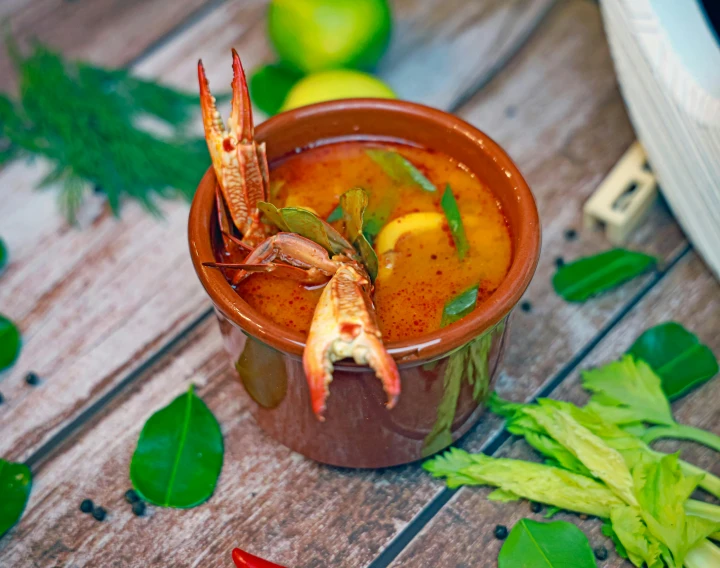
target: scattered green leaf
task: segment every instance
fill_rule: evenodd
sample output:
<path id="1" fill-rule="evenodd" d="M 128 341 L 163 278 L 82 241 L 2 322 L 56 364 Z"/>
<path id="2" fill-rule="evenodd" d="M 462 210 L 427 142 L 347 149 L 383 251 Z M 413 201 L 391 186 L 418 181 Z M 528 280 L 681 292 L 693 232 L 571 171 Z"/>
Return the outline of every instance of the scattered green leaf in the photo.
<path id="1" fill-rule="evenodd" d="M 498 568 L 564 568 L 572 566 L 574 568 L 596 568 L 593 552 L 586 536 L 578 527 L 568 522 L 560 521 L 545 523 L 527 519 L 521 519 L 513 528 L 502 547 L 498 559 Z"/>
<path id="2" fill-rule="evenodd" d="M 628 351 L 628 354 L 649 364 L 661 380 L 662 388 L 669 400 L 675 400 L 706 381 L 718 373 L 718 362 L 710 348 L 700 342 L 697 336 L 691 333 L 680 324 L 675 322 L 667 322 L 648 329 L 639 337 Z"/>
<path id="3" fill-rule="evenodd" d="M 85 195 L 94 187 L 100 188 L 116 216 L 124 199 L 135 199 L 151 212 L 158 214 L 157 198 L 181 196 L 189 200 L 193 195 L 200 175 L 210 163 L 205 140 L 187 135 L 184 130 L 199 108 L 197 96 L 176 91 L 153 82 L 132 77 L 126 69 L 110 70 L 64 60 L 60 55 L 39 44 L 26 58 L 11 40 L 8 48 L 18 73 L 20 84 L 20 101 L 15 101 L 0 94 L 0 144 L 5 150 L 0 152 L 0 163 L 14 157 L 45 157 L 53 166 L 45 182 L 59 185 L 59 201 L 69 220 L 74 223 L 77 210 Z M 139 118 L 149 115 L 165 123 L 170 129 L 168 136 L 160 136 L 139 127 Z"/>
<path id="4" fill-rule="evenodd" d="M 22 341 L 21 335 L 18 329 L 13 322 L 6 317 L 0 314 L 0 371 L 7 369 L 14 363 L 20 353 Z"/>
<path id="5" fill-rule="evenodd" d="M 383 170 L 395 183 L 405 185 L 413 185 L 429 192 L 436 192 L 436 188 L 414 164 L 400 154 L 391 150 L 373 149 L 369 149 L 365 151 L 369 157 L 383 169 Z"/>
<path id="6" fill-rule="evenodd" d="M 134 488 L 143 499 L 158 506 L 181 508 L 190 508 L 205 502 L 213 493 L 222 467 L 224 450 L 222 434 L 218 422 L 205 404 L 190 387 L 186 393 L 178 397 L 166 407 L 153 414 L 144 426 L 130 464 L 130 477 Z"/>
<path id="7" fill-rule="evenodd" d="M 254 70 L 250 77 L 249 90 L 253 103 L 262 111 L 270 116 L 277 114 L 282 107 L 292 87 L 303 77 L 303 73 L 280 62 L 266 65 Z"/>
<path id="8" fill-rule="evenodd" d="M 669 404 L 662 390 L 660 379 L 646 362 L 641 360 L 637 361 L 630 355 L 626 355 L 621 361 L 611 363 L 600 368 L 582 372 L 583 386 L 593 393 L 587 408 L 594 410 L 607 421 L 619 425 L 643 423 L 655 424 L 659 426 L 648 429 L 642 438 L 647 444 L 658 438 L 674 438 L 692 440 L 720 451 L 720 436 L 697 428 L 676 423 Z"/>
<path id="9" fill-rule="evenodd" d="M 24 464 L 9 462 L 0 458 L 0 538 L 18 522 L 25 508 L 32 486 L 32 476 L 28 467 Z"/>
<path id="10" fill-rule="evenodd" d="M 477 303 L 478 291 L 479 287 L 476 285 L 465 291 L 447 302 L 444 308 L 441 323 L 441 328 L 459 320 L 473 311 Z"/>
<path id="11" fill-rule="evenodd" d="M 4 240 L 0 238 L 0 275 L 6 267 L 8 260 L 8 255 L 6 246 Z"/>
<path id="12" fill-rule="evenodd" d="M 346 232 L 351 242 L 358 251 L 372 281 L 376 279 L 378 271 L 378 259 L 374 250 L 363 233 L 364 213 L 368 203 L 368 195 L 366 191 L 361 188 L 354 188 L 343 194 L 340 199 L 340 206 L 342 209 L 345 222 Z"/>
<path id="13" fill-rule="evenodd" d="M 560 267 L 555 274 L 552 281 L 555 291 L 567 301 L 576 302 L 582 302 L 595 295 L 606 291 L 642 274 L 656 265 L 657 259 L 646 254 L 622 249 L 614 249 L 597 255 L 586 257 Z"/>
<path id="14" fill-rule="evenodd" d="M 469 246 L 458 205 L 449 184 L 448 184 L 441 199 L 441 205 L 446 216 L 453 240 L 455 244 L 458 256 L 462 261 L 467 254 Z"/>

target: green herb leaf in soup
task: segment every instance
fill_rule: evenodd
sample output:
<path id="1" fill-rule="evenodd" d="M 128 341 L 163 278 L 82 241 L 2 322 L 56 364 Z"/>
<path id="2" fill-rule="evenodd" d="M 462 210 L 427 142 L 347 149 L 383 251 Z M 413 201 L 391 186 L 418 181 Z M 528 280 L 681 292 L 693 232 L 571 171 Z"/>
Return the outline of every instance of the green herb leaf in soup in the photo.
<path id="1" fill-rule="evenodd" d="M 561 266 L 555 274 L 552 281 L 555 292 L 569 302 L 582 302 L 595 295 L 616 287 L 623 283 L 644 273 L 655 266 L 657 262 L 656 258 L 642 253 L 630 251 L 623 249 L 615 249 L 596 255 L 582 258 L 576 261 Z"/>
<path id="2" fill-rule="evenodd" d="M 385 173 L 396 183 L 406 185 L 414 185 L 425 191 L 432 192 L 437 191 L 435 185 L 415 166 L 408 160 L 397 152 L 389 150 L 373 149 L 369 149 L 365 151 L 371 159 L 382 168 Z"/>
<path id="3" fill-rule="evenodd" d="M 21 335 L 18 329 L 12 321 L 0 313 L 0 372 L 10 367 L 16 360 L 20 352 L 22 340 Z"/>
<path id="4" fill-rule="evenodd" d="M 6 246 L 4 241 L 0 237 L 0 275 L 3 272 L 7 264 L 8 259 L 8 255 Z"/>
<path id="5" fill-rule="evenodd" d="M 709 379 L 718 373 L 718 361 L 709 347 L 700 343 L 698 337 L 676 322 L 667 322 L 648 329 L 638 338 L 627 353 L 648 363 L 660 378 L 663 391 L 670 400 L 676 399 Z"/>
<path id="6" fill-rule="evenodd" d="M 32 476 L 28 467 L 24 464 L 9 462 L 0 458 L 0 538 L 4 535 L 8 530 L 18 522 L 25 508 L 32 487 Z"/>
<path id="7" fill-rule="evenodd" d="M 331 223 L 342 219 L 343 217 L 343 212 L 342 208 L 339 204 L 330 214 L 326 219 L 328 223 Z"/>
<path id="8" fill-rule="evenodd" d="M 342 209 L 346 226 L 346 232 L 352 244 L 357 249 L 370 277 L 373 281 L 376 279 L 378 271 L 378 259 L 374 250 L 363 233 L 364 213 L 368 203 L 368 195 L 366 191 L 361 188 L 354 188 L 343 194 L 340 200 L 340 206 Z"/>
<path id="9" fill-rule="evenodd" d="M 190 508 L 205 502 L 213 493 L 222 467 L 224 450 L 222 434 L 218 422 L 205 404 L 190 388 L 186 393 L 178 397 L 166 407 L 153 414 L 144 426 L 130 464 L 130 477 L 134 488 L 144 500 L 159 506 L 182 508 Z"/>
<path id="10" fill-rule="evenodd" d="M 566 568 L 571 566 L 575 568 L 596 568 L 594 556 L 587 538 L 579 528 L 569 522 L 561 521 L 545 523 L 527 519 L 521 519 L 513 528 L 503 546 L 498 557 L 498 568 Z"/>
<path id="11" fill-rule="evenodd" d="M 448 183 L 441 199 L 441 205 L 446 216 L 453 240 L 455 244 L 458 256 L 462 260 L 466 256 L 469 246 L 457 202 L 452 192 L 451 188 Z"/>
<path id="12" fill-rule="evenodd" d="M 268 221 L 282 231 L 296 233 L 322 246 L 332 254 L 347 253 L 350 245 L 334 228 L 310 211 L 297 207 L 287 207 L 279 209 L 273 204 L 266 202 L 258 202 L 258 208 Z"/>
<path id="13" fill-rule="evenodd" d="M 458 320 L 473 311 L 477 303 L 478 291 L 478 286 L 476 285 L 460 294 L 451 300 L 445 305 L 440 326 L 444 327 Z"/>

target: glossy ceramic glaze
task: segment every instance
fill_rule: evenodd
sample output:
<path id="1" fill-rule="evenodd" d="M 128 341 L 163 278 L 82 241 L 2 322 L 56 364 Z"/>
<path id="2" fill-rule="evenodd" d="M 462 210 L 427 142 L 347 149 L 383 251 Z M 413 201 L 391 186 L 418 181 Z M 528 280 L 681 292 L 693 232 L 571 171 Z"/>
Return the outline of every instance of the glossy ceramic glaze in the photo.
<path id="1" fill-rule="evenodd" d="M 313 415 L 301 362 L 304 338 L 260 316 L 234 291 L 221 272 L 201 265 L 213 261 L 213 239 L 216 229 L 214 190 L 216 181 L 211 168 L 201 180 L 191 208 L 189 223 L 190 252 L 197 274 L 215 306 L 227 350 L 251 401 L 258 424 L 276 440 L 308 457 L 329 464 L 348 467 L 384 467 L 414 461 L 444 448 L 462 435 L 479 419 L 501 360 L 507 333 L 506 319 L 530 282 L 539 256 L 540 228 L 536 206 L 529 188 L 511 160 L 488 136 L 452 115 L 412 103 L 374 99 L 360 99 L 322 103 L 281 114 L 256 127 L 256 139 L 266 142 L 270 162 L 298 149 L 333 141 L 352 139 L 376 139 L 397 140 L 443 151 L 468 167 L 494 191 L 507 218 L 513 242 L 513 258 L 507 276 L 498 289 L 471 314 L 456 323 L 428 335 L 386 345 L 401 369 L 402 393 L 395 410 L 386 410 L 381 384 L 369 368 L 342 361 L 336 364 L 324 423 Z"/>

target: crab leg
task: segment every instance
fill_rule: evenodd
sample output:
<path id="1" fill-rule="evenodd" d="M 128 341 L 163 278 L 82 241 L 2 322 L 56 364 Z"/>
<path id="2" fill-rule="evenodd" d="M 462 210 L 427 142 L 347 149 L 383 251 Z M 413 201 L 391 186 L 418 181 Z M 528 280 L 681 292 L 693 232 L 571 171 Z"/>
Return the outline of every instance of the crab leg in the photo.
<path id="1" fill-rule="evenodd" d="M 258 201 L 263 201 L 267 199 L 268 176 L 267 158 L 264 144 L 256 145 L 254 138 L 254 130 L 251 106 L 244 72 L 237 51 L 233 50 L 232 108 L 226 129 L 216 106 L 216 99 L 212 96 L 202 62 L 198 61 L 198 74 L 202 115 L 206 139 L 217 179 L 234 224 L 243 235 L 243 240 L 254 246 L 265 238 L 265 231 L 261 223 L 256 205 Z"/>
<path id="2" fill-rule="evenodd" d="M 306 238 L 294 233 L 281 232 L 264 240 L 248 255 L 242 263 L 204 263 L 205 266 L 216 268 L 240 269 L 231 282 L 236 285 L 252 272 L 262 271 L 267 272 L 277 271 L 277 275 L 284 275 L 296 280 L 301 280 L 308 284 L 313 284 L 325 282 L 335 273 L 340 263 L 336 260 L 330 259 L 327 251 L 321 246 Z M 296 270 L 302 270 L 302 277 Z M 275 261 L 285 263 L 278 265 Z"/>
<path id="3" fill-rule="evenodd" d="M 333 373 L 333 362 L 350 356 L 359 364 L 369 364 L 381 381 L 388 398 L 387 407 L 393 409 L 400 392 L 400 381 L 396 363 L 384 348 L 369 295 L 369 279 L 362 269 L 345 262 L 338 268 L 333 277 L 323 291 L 316 308 L 305 347 L 303 359 L 305 374 L 309 384 L 312 406 L 318 418 L 322 421 Z"/>

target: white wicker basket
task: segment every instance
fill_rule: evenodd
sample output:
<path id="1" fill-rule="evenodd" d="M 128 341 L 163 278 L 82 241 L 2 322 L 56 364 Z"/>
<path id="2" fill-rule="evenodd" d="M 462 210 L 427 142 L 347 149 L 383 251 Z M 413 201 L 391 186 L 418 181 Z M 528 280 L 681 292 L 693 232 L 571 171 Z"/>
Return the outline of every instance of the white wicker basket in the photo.
<path id="1" fill-rule="evenodd" d="M 715 273 L 720 279 L 720 43 L 699 0 L 602 0 L 601 5 L 605 26 L 622 92 L 631 118 L 639 138 L 645 148 L 663 193 L 684 230 Z"/>

